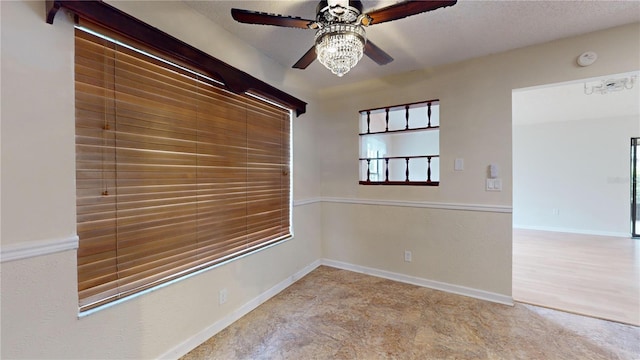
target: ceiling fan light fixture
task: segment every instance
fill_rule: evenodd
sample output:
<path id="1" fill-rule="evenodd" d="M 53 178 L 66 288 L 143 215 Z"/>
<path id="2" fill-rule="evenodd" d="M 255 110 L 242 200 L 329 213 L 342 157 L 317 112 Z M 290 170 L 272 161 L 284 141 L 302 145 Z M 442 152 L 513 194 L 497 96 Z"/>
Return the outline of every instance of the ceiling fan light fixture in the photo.
<path id="1" fill-rule="evenodd" d="M 436 0 L 430 1 L 398 0 L 395 4 L 363 13 L 362 0 L 320 0 L 316 8 L 316 20 L 304 19 L 297 16 L 289 16 L 232 8 L 231 13 L 233 18 L 237 21 L 243 23 L 316 30 L 314 44 L 292 67 L 298 69 L 305 69 L 317 59 L 333 73 L 340 77 L 344 75 L 357 64 L 364 54 L 370 58 L 379 65 L 385 65 L 394 60 L 391 56 L 371 42 L 367 42 L 365 31 L 365 27 L 392 21 L 450 6 L 455 5 L 458 0 Z"/>
<path id="2" fill-rule="evenodd" d="M 363 56 L 366 39 L 365 29 L 361 25 L 339 23 L 335 23 L 324 27 L 317 31 L 315 37 L 315 47 L 318 60 L 321 63 L 334 74 L 341 77 L 354 67 Z"/>

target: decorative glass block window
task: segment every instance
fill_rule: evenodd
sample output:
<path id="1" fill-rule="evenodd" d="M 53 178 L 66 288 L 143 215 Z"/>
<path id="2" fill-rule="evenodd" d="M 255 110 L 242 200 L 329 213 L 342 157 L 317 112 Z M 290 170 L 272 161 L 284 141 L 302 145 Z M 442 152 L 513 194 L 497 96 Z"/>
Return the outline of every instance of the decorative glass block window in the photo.
<path id="1" fill-rule="evenodd" d="M 359 183 L 363 185 L 411 185 L 438 186 L 440 178 L 439 139 L 439 99 L 416 103 L 406 104 L 360 111 L 360 132 Z"/>

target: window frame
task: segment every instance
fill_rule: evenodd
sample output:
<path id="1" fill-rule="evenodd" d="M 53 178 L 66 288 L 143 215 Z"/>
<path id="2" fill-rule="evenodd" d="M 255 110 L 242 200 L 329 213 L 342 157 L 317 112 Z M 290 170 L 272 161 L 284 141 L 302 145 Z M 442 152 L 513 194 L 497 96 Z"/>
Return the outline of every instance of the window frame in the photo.
<path id="1" fill-rule="evenodd" d="M 292 110 L 298 116 L 306 112 L 306 103 L 286 93 L 220 61 L 201 51 L 156 29 L 101 1 L 46 1 L 46 21 L 52 24 L 58 9 L 63 8 L 73 13 L 77 25 L 93 27 L 105 32 L 114 39 L 126 43 L 134 43 L 136 48 L 146 51 L 154 57 L 169 58 L 176 64 L 185 68 L 199 73 L 210 82 L 231 93 L 246 97 L 250 101 L 259 101 L 270 106 L 275 106 L 286 110 L 287 136 L 287 168 L 282 170 L 281 176 L 287 179 L 286 194 L 288 199 L 286 209 L 278 208 L 280 213 L 285 214 L 288 221 L 288 230 L 287 234 L 263 244 L 256 244 L 247 250 L 209 262 L 204 266 L 180 274 L 170 279 L 141 288 L 140 290 L 111 298 L 107 301 L 94 302 L 88 306 L 79 306 L 80 316 L 84 316 L 104 308 L 189 276 L 199 273 L 219 264 L 247 255 L 255 251 L 275 245 L 293 236 L 292 209 L 293 205 L 292 194 Z M 258 132 L 260 137 L 265 134 Z"/>
<path id="2" fill-rule="evenodd" d="M 80 241 L 78 252 L 78 289 L 80 313 L 91 311 L 260 249 L 292 238 L 291 159 L 291 110 L 253 96 L 234 94 L 199 74 L 109 38 L 78 27 L 76 33 L 76 149 L 77 224 Z"/>
<path id="3" fill-rule="evenodd" d="M 423 101 L 363 110 L 359 110 L 359 124 L 360 152 L 362 152 L 362 143 L 367 137 L 378 136 L 394 136 L 413 133 L 437 131 L 439 140 L 440 119 L 438 110 L 437 125 L 432 124 L 432 105 L 440 106 L 440 99 L 432 99 Z M 431 179 L 433 167 L 432 162 L 440 159 L 440 151 L 436 154 L 403 155 L 393 156 L 388 155 L 372 157 L 368 155 L 370 151 L 367 148 L 367 155 L 359 158 L 359 185 L 403 185 L 426 186 L 439 186 L 440 181 Z M 422 161 L 421 159 L 427 159 L 425 180 L 410 180 L 410 161 Z M 390 180 L 389 170 L 391 161 L 398 162 L 405 161 L 405 180 Z M 426 107 L 427 120 L 425 126 L 411 126 L 410 111 L 415 109 Z M 390 121 L 390 114 L 395 112 L 404 112 L 405 124 L 405 129 L 394 129 L 389 127 Z M 385 130 L 371 130 L 371 114 L 385 112 Z M 366 130 L 362 120 L 366 115 Z M 376 170 L 372 173 L 372 168 Z M 380 178 L 381 173 L 384 177 Z"/>

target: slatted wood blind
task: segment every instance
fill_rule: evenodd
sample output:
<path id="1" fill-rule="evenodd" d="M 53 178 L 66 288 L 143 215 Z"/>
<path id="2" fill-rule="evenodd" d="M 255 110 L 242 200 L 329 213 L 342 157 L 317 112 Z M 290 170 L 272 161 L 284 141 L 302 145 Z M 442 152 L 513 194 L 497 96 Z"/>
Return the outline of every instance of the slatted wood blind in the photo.
<path id="1" fill-rule="evenodd" d="M 78 285 L 80 310 L 84 311 L 138 292 L 290 237 L 290 111 L 246 95 L 233 94 L 220 88 L 212 81 L 179 67 L 174 66 L 76 28 L 76 51 L 75 58 L 77 230 L 80 240 L 78 255 Z"/>

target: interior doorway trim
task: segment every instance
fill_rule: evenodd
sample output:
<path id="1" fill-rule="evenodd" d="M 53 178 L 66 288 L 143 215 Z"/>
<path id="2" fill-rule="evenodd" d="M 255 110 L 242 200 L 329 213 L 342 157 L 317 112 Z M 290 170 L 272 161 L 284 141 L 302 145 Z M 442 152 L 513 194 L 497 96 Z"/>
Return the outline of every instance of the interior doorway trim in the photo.
<path id="1" fill-rule="evenodd" d="M 631 211 L 631 229 L 632 237 L 636 238 L 640 238 L 640 192 L 639 185 L 640 187 L 639 170 L 640 161 L 638 158 L 639 153 L 638 148 L 640 144 L 640 138 L 636 137 L 631 139 Z"/>

